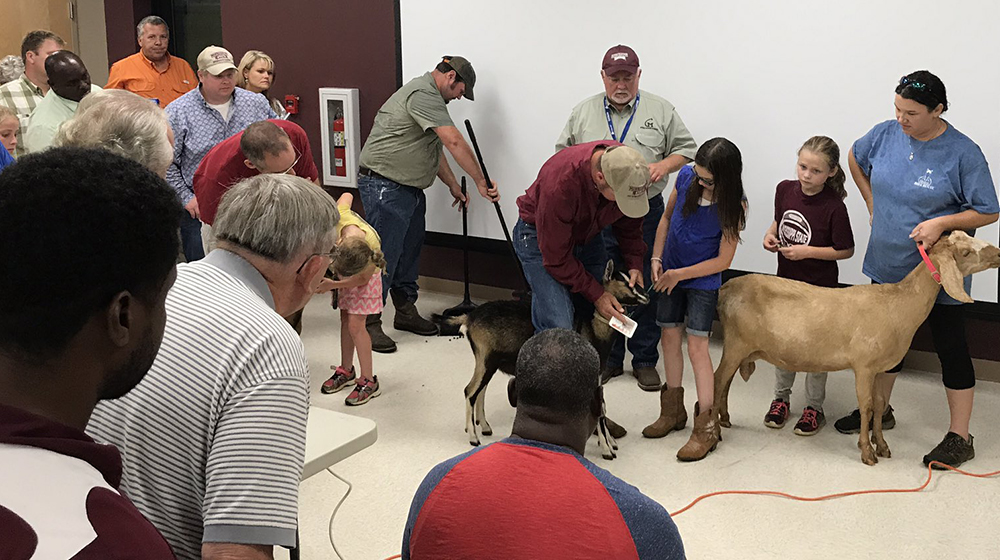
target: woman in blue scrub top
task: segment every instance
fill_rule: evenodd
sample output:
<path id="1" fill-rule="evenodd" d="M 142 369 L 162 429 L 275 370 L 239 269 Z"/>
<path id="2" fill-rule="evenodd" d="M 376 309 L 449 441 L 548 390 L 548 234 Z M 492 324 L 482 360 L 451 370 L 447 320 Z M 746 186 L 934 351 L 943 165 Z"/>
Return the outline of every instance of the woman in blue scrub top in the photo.
<path id="1" fill-rule="evenodd" d="M 854 144 L 849 154 L 849 164 L 852 175 L 868 207 L 872 229 L 863 265 L 863 273 L 877 283 L 899 283 L 921 260 L 916 243 L 928 248 L 944 233 L 953 230 L 963 230 L 974 236 L 975 229 L 996 222 L 1000 211 L 994 184 L 985 158 L 978 145 L 941 117 L 948 108 L 945 86 L 938 77 L 927 71 L 917 71 L 903 77 L 895 89 L 895 119 L 878 124 Z M 975 374 L 965 335 L 964 305 L 951 298 L 942 290 L 928 318 L 936 351 L 941 362 L 950 413 L 950 430 L 941 443 L 924 457 L 924 464 L 937 461 L 956 467 L 974 456 L 973 439 L 969 432 L 975 381 Z M 859 433 L 860 415 L 858 410 L 834 423 L 842 433 Z M 882 377 L 882 389 L 888 404 L 896 374 L 903 368 L 901 363 Z M 883 420 L 883 427 L 895 425 L 891 407 L 887 407 Z M 965 277 L 965 290 L 971 290 L 971 277 Z"/>

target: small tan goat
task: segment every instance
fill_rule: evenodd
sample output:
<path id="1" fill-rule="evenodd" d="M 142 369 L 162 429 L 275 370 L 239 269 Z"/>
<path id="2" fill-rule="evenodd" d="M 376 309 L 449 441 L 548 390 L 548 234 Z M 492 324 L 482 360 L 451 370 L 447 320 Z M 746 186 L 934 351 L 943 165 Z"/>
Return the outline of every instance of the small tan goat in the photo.
<path id="1" fill-rule="evenodd" d="M 929 314 L 941 287 L 952 297 L 963 302 L 973 301 L 964 291 L 963 276 L 1000 266 L 1000 249 L 957 230 L 938 241 L 929 252 L 929 258 L 942 275 L 940 287 L 923 261 L 898 284 L 862 285 L 838 289 L 817 287 L 804 283 L 772 276 L 752 274 L 730 280 L 720 289 L 718 309 L 724 335 L 723 354 L 715 374 L 715 406 L 721 427 L 729 427 L 728 393 L 737 368 L 746 381 L 753 372 L 757 358 L 787 370 L 805 372 L 854 370 L 862 425 L 858 443 L 864 464 L 875 465 L 878 457 L 890 457 L 890 450 L 883 437 L 881 420 L 885 404 L 881 391 L 874 390 L 877 377 L 900 362 L 909 348 L 914 333 Z M 870 421 L 873 428 L 869 444 Z"/>

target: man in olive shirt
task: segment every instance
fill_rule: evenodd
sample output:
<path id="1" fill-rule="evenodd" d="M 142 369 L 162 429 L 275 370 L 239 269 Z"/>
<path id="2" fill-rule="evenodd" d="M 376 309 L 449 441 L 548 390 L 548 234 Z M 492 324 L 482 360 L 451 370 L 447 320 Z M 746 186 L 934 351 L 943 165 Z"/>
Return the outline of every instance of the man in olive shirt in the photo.
<path id="1" fill-rule="evenodd" d="M 649 164 L 651 185 L 648 191 L 649 211 L 643 221 L 643 238 L 647 247 L 643 268 L 644 285 L 650 286 L 650 263 L 656 230 L 664 208 L 662 193 L 670 175 L 692 160 L 697 150 L 697 145 L 671 103 L 660 97 L 639 89 L 640 70 L 638 57 L 632 49 L 622 44 L 608 50 L 603 59 L 601 75 L 606 91 L 587 98 L 574 108 L 565 127 L 556 142 L 556 151 L 574 145 L 597 140 L 616 140 L 639 151 Z M 656 304 L 652 301 L 633 317 L 639 323 L 635 334 L 627 342 L 633 357 L 633 373 L 642 389 L 652 391 L 660 390 L 660 378 L 655 366 L 659 359 L 658 348 L 661 330 L 655 323 Z M 626 342 L 620 338 L 615 343 L 602 373 L 603 382 L 622 373 Z M 606 228 L 603 236 L 610 256 L 621 265 L 622 257 L 615 236 Z"/>
<path id="2" fill-rule="evenodd" d="M 415 304 L 418 293 L 417 279 L 419 257 L 425 234 L 426 201 L 424 192 L 438 177 L 448 187 L 456 203 L 468 201 L 461 191 L 461 187 L 443 154 L 443 148 L 447 148 L 461 168 L 472 178 L 483 197 L 494 202 L 499 199 L 495 184 L 488 186 L 471 149 L 450 118 L 446 104 L 463 96 L 472 101 L 476 75 L 471 65 L 465 58 L 447 56 L 433 70 L 410 81 L 388 99 L 376 115 L 373 128 L 361 152 L 358 184 L 367 220 L 379 233 L 387 266 L 382 298 L 391 293 L 395 309 L 394 328 L 424 335 L 437 335 L 436 325 L 418 314 Z M 367 329 L 371 337 L 373 350 L 379 352 L 395 352 L 395 342 L 382 332 L 381 314 L 368 316 Z"/>

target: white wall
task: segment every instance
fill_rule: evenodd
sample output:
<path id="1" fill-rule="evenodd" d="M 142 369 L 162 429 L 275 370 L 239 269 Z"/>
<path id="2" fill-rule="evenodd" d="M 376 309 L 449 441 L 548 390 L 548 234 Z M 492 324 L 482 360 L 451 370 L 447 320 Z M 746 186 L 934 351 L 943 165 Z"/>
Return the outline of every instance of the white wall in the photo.
<path id="1" fill-rule="evenodd" d="M 982 0 L 950 4 L 926 0 L 862 1 L 773 0 L 769 2 L 711 2 L 636 0 L 620 3 L 562 0 L 489 2 L 481 1 L 402 0 L 401 5 L 403 69 L 404 81 L 431 69 L 446 54 L 466 56 L 477 70 L 476 101 L 459 100 L 449 105 L 452 116 L 464 133 L 463 119 L 471 118 L 491 176 L 500 186 L 503 210 L 510 228 L 517 218 L 515 199 L 530 185 L 542 163 L 554 152 L 554 142 L 572 108 L 580 99 L 603 90 L 599 74 L 603 53 L 620 42 L 635 48 L 642 66 L 641 88 L 672 100 L 697 141 L 723 135 L 738 144 L 744 157 L 744 181 L 751 208 L 748 226 L 732 268 L 774 273 L 777 259 L 762 249 L 759 241 L 772 219 L 774 185 L 794 176 L 795 152 L 806 138 L 818 134 L 830 135 L 841 145 L 844 167 L 849 146 L 876 123 L 893 118 L 893 90 L 900 76 L 917 69 L 929 69 L 944 80 L 952 106 L 945 118 L 980 145 L 989 161 L 1000 162 L 1000 36 L 994 28 L 1000 17 L 1000 3 Z M 869 231 L 867 211 L 850 178 L 848 203 L 858 249 L 856 256 L 841 263 L 841 282 L 867 283 L 860 271 Z M 428 230 L 460 234 L 461 222 L 442 184 L 428 190 Z M 470 209 L 470 235 L 503 239 L 492 205 L 477 196 Z M 997 301 L 997 272 L 979 273 L 972 295 L 980 301 Z M 1000 229 L 995 225 L 981 229 L 977 236 L 997 244 Z"/>

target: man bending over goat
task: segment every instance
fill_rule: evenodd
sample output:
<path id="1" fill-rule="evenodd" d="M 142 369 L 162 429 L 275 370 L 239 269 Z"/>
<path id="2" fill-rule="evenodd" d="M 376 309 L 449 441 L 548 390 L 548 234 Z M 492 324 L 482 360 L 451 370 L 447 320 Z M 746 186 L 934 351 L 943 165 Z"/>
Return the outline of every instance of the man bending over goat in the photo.
<path id="1" fill-rule="evenodd" d="M 518 375 L 508 385 L 509 400 L 517 408 L 512 436 L 441 463 L 428 474 L 418 489 L 411 506 L 403 538 L 402 558 L 504 558 L 514 560 L 537 558 L 683 560 L 685 551 L 676 527 L 664 508 L 635 488 L 583 458 L 585 444 L 596 427 L 603 400 L 599 377 L 600 365 L 597 352 L 577 333 L 563 329 L 550 329 L 534 336 L 523 345 L 517 360 Z"/>

